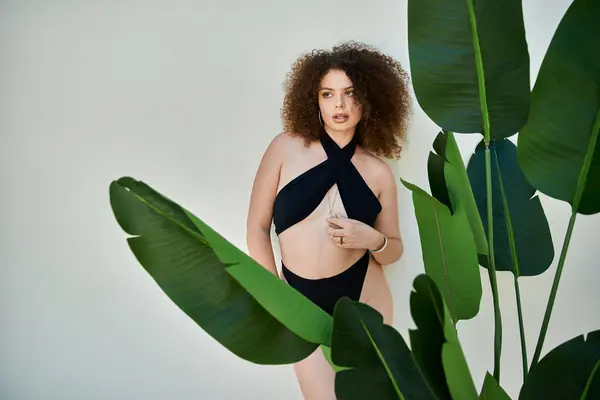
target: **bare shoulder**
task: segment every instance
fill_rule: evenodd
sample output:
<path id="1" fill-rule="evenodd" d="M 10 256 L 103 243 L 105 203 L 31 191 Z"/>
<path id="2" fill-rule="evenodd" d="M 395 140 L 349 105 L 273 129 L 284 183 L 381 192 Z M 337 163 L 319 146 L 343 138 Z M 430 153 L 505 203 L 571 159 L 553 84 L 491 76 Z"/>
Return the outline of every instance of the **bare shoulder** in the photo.
<path id="1" fill-rule="evenodd" d="M 394 177 L 393 172 L 387 162 L 379 157 L 365 150 L 361 150 L 361 158 L 364 165 L 370 176 L 372 176 L 378 185 L 382 185 L 386 186 L 394 184 Z"/>
<path id="2" fill-rule="evenodd" d="M 283 153 L 291 151 L 298 150 L 303 144 L 303 139 L 299 136 L 291 132 L 287 131 L 283 131 L 276 135 L 272 140 L 269 146 L 274 151 Z"/>
<path id="3" fill-rule="evenodd" d="M 289 147 L 293 145 L 294 139 L 288 132 L 280 132 L 271 139 L 265 151 L 263 156 L 263 160 L 270 163 L 276 162 L 280 162 L 285 159 L 287 153 L 288 155 L 291 148 Z"/>
<path id="4" fill-rule="evenodd" d="M 284 132 L 286 131 L 282 132 L 281 132 L 274 136 L 269 145 L 269 148 L 279 150 L 288 146 L 292 143 L 294 139 L 290 132 Z"/>

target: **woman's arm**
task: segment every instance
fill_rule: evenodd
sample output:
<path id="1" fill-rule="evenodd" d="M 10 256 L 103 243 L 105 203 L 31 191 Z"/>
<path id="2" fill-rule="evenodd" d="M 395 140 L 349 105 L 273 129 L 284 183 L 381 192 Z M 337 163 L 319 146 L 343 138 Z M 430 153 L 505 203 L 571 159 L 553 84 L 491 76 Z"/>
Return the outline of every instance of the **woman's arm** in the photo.
<path id="1" fill-rule="evenodd" d="M 270 234 L 271 230 L 273 203 L 276 196 L 282 162 L 283 158 L 281 154 L 282 146 L 283 134 L 279 134 L 272 140 L 264 154 L 259 165 L 254 181 L 252 189 L 247 220 L 247 226 L 246 239 L 250 257 L 277 276 L 278 275 L 276 267 Z"/>
<path id="2" fill-rule="evenodd" d="M 390 264 L 398 260 L 403 255 L 403 244 L 399 230 L 397 196 L 395 180 L 389 166 L 380 160 L 380 169 L 376 175 L 379 179 L 378 185 L 381 189 L 379 197 L 382 209 L 373 227 L 356 220 L 340 217 L 332 217 L 327 219 L 330 224 L 329 231 L 330 240 L 337 246 L 343 248 L 357 248 L 370 250 L 372 255 L 379 264 L 384 265 Z"/>
<path id="3" fill-rule="evenodd" d="M 379 198 L 382 207 L 382 211 L 379 215 L 374 226 L 375 230 L 375 237 L 373 245 L 370 249 L 375 260 L 382 265 L 392 264 L 401 258 L 404 248 L 399 226 L 398 210 L 397 189 L 395 179 L 391 170 L 387 164 L 383 162 L 381 174 L 377 175 L 381 178 L 381 192 Z M 380 252 L 375 252 L 384 245 L 385 241 L 383 234 L 389 240 L 384 250 Z"/>

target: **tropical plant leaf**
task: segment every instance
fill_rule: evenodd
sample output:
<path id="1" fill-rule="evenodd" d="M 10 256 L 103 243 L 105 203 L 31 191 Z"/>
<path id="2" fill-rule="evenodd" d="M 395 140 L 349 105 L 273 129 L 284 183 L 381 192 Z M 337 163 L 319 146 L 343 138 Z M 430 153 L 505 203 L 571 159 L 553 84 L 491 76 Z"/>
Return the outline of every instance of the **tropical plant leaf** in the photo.
<path id="1" fill-rule="evenodd" d="M 110 184 L 110 202 L 117 221 L 124 231 L 133 236 L 127 239 L 132 251 L 142 266 L 152 277 L 168 297 L 187 315 L 205 331 L 227 349 L 243 359 L 260 364 L 289 364 L 301 360 L 313 352 L 321 341 L 328 343 L 331 330 L 323 321 L 326 317 L 319 313 L 320 309 L 221 237 L 180 206 L 159 193 L 144 183 L 125 176 Z M 281 304 L 287 304 L 288 311 L 282 310 Z M 257 296 L 258 300 L 249 293 L 248 288 Z"/>
<path id="2" fill-rule="evenodd" d="M 412 292 L 410 299 L 411 309 L 411 313 L 418 329 L 409 331 L 411 348 L 416 362 L 438 399 L 443 400 L 452 398 L 448 386 L 442 362 L 442 348 L 446 340 L 444 330 L 444 314 L 441 308 L 437 308 L 437 302 L 433 298 L 435 293 L 423 292 L 417 288 L 417 292 Z M 412 286 L 417 286 L 416 280 Z"/>
<path id="3" fill-rule="evenodd" d="M 487 373 L 485 377 L 481 393 L 479 399 L 482 400 L 511 400 L 507 393 L 502 388 L 497 382 L 491 374 Z"/>
<path id="4" fill-rule="evenodd" d="M 477 399 L 477 393 L 470 374 L 469 368 L 461 348 L 458 343 L 449 342 L 444 344 L 442 351 L 442 359 L 449 387 L 453 400 L 466 400 Z"/>
<path id="5" fill-rule="evenodd" d="M 220 260 L 227 265 L 226 272 L 230 275 L 262 306 L 272 315 L 287 327 L 307 341 L 329 346 L 333 321 L 331 316 L 314 304 L 303 295 L 261 266 L 199 219 L 194 215 L 185 210 L 186 214 L 208 241 Z"/>
<path id="6" fill-rule="evenodd" d="M 425 271 L 435 282 L 447 305 L 453 322 L 472 318 L 478 313 L 482 295 L 482 288 L 478 262 L 476 245 L 466 212 L 460 200 L 453 213 L 442 203 L 418 187 L 402 179 L 403 184 L 413 193 L 413 202 L 420 236 L 421 248 Z M 453 168 L 451 164 L 445 168 Z M 450 193 L 454 190 L 450 187 Z"/>
<path id="7" fill-rule="evenodd" d="M 325 345 L 321 345 L 321 349 L 325 358 L 333 368 L 334 372 L 338 372 L 344 370 L 350 369 L 352 368 L 345 367 L 341 367 L 335 364 L 332 359 L 331 356 L 331 348 Z"/>
<path id="8" fill-rule="evenodd" d="M 445 130 L 464 133 L 483 133 L 485 117 L 481 111 L 486 109 L 489 116 L 491 138 L 505 138 L 518 132 L 527 119 L 530 90 L 529 57 L 524 27 L 521 0 L 476 1 L 470 0 L 408 0 L 408 41 L 412 80 L 417 100 L 425 112 L 434 122 Z M 482 79 L 478 82 L 478 68 Z M 476 31 L 471 27 L 476 24 Z"/>
<path id="9" fill-rule="evenodd" d="M 575 0 L 571 4 L 557 28 L 541 65 L 532 93 L 531 111 L 527 122 L 519 134 L 518 145 L 518 156 L 521 167 L 527 179 L 536 189 L 549 196 L 570 203 L 580 214 L 592 214 L 600 212 L 600 142 L 598 138 L 600 127 L 600 2 L 596 0 Z M 581 197 L 579 204 L 574 204 L 578 189 Z"/>
<path id="10" fill-rule="evenodd" d="M 368 305 L 344 297 L 337 302 L 334 311 L 331 357 L 335 364 L 347 368 L 336 373 L 335 384 L 336 397 L 341 400 L 347 400 L 372 398 L 377 399 L 400 399 L 404 400 L 417 399 L 435 399 L 434 395 L 421 374 L 409 349 L 399 332 L 392 327 L 384 324 L 382 315 Z"/>
<path id="11" fill-rule="evenodd" d="M 474 235 L 478 253 L 487 255 L 487 239 L 470 183 L 460 152 L 453 133 L 440 131 L 433 144 L 434 150 L 438 153 L 430 152 L 428 163 L 428 173 L 431 191 L 432 195 L 453 212 L 459 201 L 464 205 L 469 222 Z M 452 168 L 445 168 L 449 164 Z M 455 190 L 450 191 L 449 186 Z"/>
<path id="12" fill-rule="evenodd" d="M 550 228 L 543 208 L 534 188 L 528 183 L 519 166 L 516 146 L 512 141 L 505 139 L 490 142 L 492 187 L 492 202 L 495 206 L 493 216 L 495 266 L 497 271 L 511 271 L 516 277 L 538 275 L 546 271 L 553 261 L 555 253 Z M 467 170 L 481 219 L 486 230 L 488 229 L 486 184 L 485 149 L 484 141 L 480 141 L 468 163 Z M 481 256 L 479 261 L 483 267 L 488 268 L 488 257 Z M 513 262 L 513 249 L 510 242 L 514 243 L 514 248 L 517 259 L 517 266 Z"/>
<path id="13" fill-rule="evenodd" d="M 536 364 L 532 366 L 525 383 L 521 389 L 519 400 L 556 399 L 578 399 L 585 400 L 600 399 L 600 329 L 588 334 L 586 339 L 583 335 L 575 337 L 553 349 Z"/>
<path id="14" fill-rule="evenodd" d="M 418 329 L 409 331 L 412 352 L 419 367 L 438 399 L 477 399 L 477 393 L 465 359 L 453 324 L 447 308 L 435 283 L 429 276 L 423 274 L 416 277 L 413 284 L 415 290 L 411 293 L 410 300 L 411 315 Z"/>

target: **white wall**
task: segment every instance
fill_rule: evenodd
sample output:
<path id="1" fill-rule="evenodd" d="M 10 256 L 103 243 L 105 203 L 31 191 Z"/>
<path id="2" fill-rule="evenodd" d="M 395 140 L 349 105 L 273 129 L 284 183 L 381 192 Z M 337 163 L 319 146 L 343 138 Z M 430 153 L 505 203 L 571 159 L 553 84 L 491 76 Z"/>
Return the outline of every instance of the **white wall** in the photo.
<path id="1" fill-rule="evenodd" d="M 4 399 L 300 399 L 291 367 L 259 367 L 236 358 L 209 337 L 171 303 L 133 257 L 111 212 L 108 199 L 108 182 L 125 174 L 141 179 L 188 207 L 244 250 L 246 208 L 255 169 L 268 142 L 280 129 L 281 82 L 292 61 L 303 51 L 351 39 L 373 43 L 408 66 L 406 27 L 406 1 L 373 0 L 368 7 L 364 1 L 328 2 L 316 1 L 102 1 L 4 1 L 0 7 L 0 187 L 0 297 L 0 397 Z M 547 340 L 547 349 L 578 334 L 600 327 L 597 260 L 600 250 L 590 231 L 600 218 L 579 216 Z M 407 247 L 404 259 L 388 271 L 395 299 L 396 327 L 404 334 L 413 326 L 407 303 L 413 277 L 422 270 L 419 240 L 409 191 L 399 186 L 401 225 Z M 460 325 L 461 338 L 478 386 L 492 365 L 493 319 L 487 274 L 482 270 L 485 294 L 479 317 Z M 406 153 L 395 169 L 399 176 L 427 188 L 426 158 L 438 128 L 416 107 Z M 514 396 L 520 384 L 520 351 L 512 279 L 505 273 L 499 277 L 504 321 L 503 384 Z M 569 1 L 526 1 L 525 14 L 534 77 L 553 31 Z M 544 277 L 521 279 L 529 350 L 531 358 L 556 264 Z M 543 197 L 559 253 L 569 214 L 566 204 Z M 477 137 L 459 137 L 465 157 L 473 150 Z"/>

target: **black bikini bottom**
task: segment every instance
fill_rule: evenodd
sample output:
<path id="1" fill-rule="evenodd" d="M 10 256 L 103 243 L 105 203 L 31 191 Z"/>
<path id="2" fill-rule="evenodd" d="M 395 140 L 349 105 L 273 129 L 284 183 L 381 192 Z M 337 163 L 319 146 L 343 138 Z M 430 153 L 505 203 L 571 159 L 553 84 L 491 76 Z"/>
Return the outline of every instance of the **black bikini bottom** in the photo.
<path id="1" fill-rule="evenodd" d="M 310 300 L 329 314 L 333 316 L 334 307 L 337 301 L 343 297 L 348 297 L 353 300 L 359 301 L 368 267 L 371 254 L 367 251 L 356 263 L 341 273 L 330 277 L 317 279 L 312 279 L 301 277 L 295 274 L 282 264 L 282 272 L 289 285 L 301 293 Z"/>

